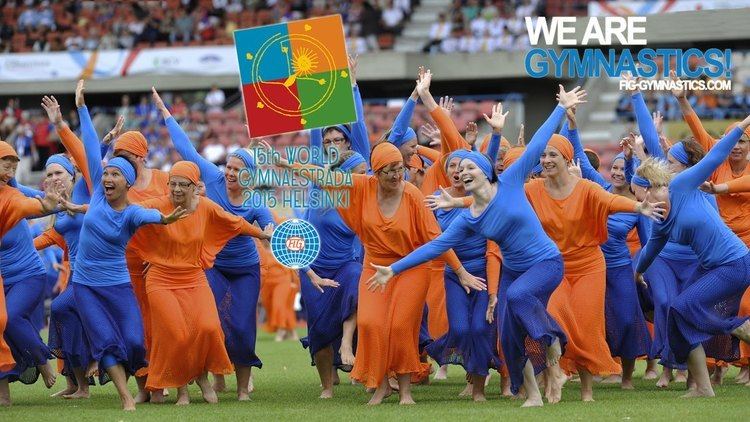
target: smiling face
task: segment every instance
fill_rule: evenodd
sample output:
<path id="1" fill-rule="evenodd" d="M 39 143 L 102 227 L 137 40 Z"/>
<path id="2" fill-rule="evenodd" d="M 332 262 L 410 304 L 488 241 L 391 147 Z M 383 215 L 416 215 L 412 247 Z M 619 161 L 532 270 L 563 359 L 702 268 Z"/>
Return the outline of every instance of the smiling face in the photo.
<path id="1" fill-rule="evenodd" d="M 324 152 L 327 156 L 329 149 L 336 149 L 337 153 L 340 155 L 342 152 L 350 149 L 350 143 L 345 137 L 343 133 L 337 129 L 329 128 L 323 135 L 323 139 L 322 144 Z"/>
<path id="2" fill-rule="evenodd" d="M 102 186 L 103 184 L 106 199 L 110 202 L 121 200 L 122 198 L 126 196 L 129 187 L 125 178 L 119 169 L 115 167 L 105 167 L 103 171 L 102 180 Z"/>
<path id="3" fill-rule="evenodd" d="M 240 170 L 246 167 L 243 161 L 239 158 L 235 156 L 230 156 L 227 160 L 224 173 L 225 178 L 226 182 L 226 186 L 228 190 L 236 190 L 240 189 L 240 185 L 238 182 L 238 175 Z"/>
<path id="4" fill-rule="evenodd" d="M 186 178 L 179 176 L 170 176 L 169 181 L 169 188 L 170 200 L 175 207 L 180 206 L 187 209 L 187 204 L 196 194 L 196 185 Z"/>
<path id="5" fill-rule="evenodd" d="M 0 187 L 8 185 L 9 181 L 14 177 L 19 160 L 12 157 L 7 157 L 0 159 Z"/>
<path id="6" fill-rule="evenodd" d="M 621 188 L 627 185 L 627 182 L 625 176 L 625 159 L 619 158 L 613 161 L 610 172 L 611 176 L 612 185 L 617 188 Z"/>
<path id="7" fill-rule="evenodd" d="M 748 155 L 750 152 L 750 140 L 747 135 L 743 135 L 731 151 L 729 156 L 729 160 L 735 162 L 740 162 L 748 159 Z"/>
<path id="8" fill-rule="evenodd" d="M 61 165 L 57 164 L 51 164 L 46 167 L 46 174 L 45 183 L 52 183 L 53 186 L 58 186 L 67 191 L 72 187 L 73 180 L 73 176 L 64 169 Z"/>
<path id="9" fill-rule="evenodd" d="M 404 177 L 404 172 L 405 168 L 402 162 L 394 162 L 377 171 L 377 178 L 380 187 L 386 190 L 394 190 L 398 188 Z"/>
<path id="10" fill-rule="evenodd" d="M 547 146 L 543 153 L 541 155 L 540 160 L 542 167 L 542 177 L 553 177 L 558 176 L 568 171 L 568 162 L 556 147 Z"/>
<path id="11" fill-rule="evenodd" d="M 448 163 L 447 170 L 446 172 L 448 177 L 452 184 L 452 188 L 463 188 L 463 182 L 461 179 L 460 171 L 461 169 L 460 165 L 461 161 L 460 157 L 453 157 Z"/>
<path id="12" fill-rule="evenodd" d="M 416 149 L 418 144 L 417 141 L 417 137 L 407 141 L 402 144 L 399 148 L 405 163 L 409 163 L 412 156 L 416 153 Z"/>
<path id="13" fill-rule="evenodd" d="M 460 177 L 466 192 L 470 193 L 486 185 L 489 181 L 484 173 L 479 166 L 469 159 L 465 159 L 460 162 Z"/>

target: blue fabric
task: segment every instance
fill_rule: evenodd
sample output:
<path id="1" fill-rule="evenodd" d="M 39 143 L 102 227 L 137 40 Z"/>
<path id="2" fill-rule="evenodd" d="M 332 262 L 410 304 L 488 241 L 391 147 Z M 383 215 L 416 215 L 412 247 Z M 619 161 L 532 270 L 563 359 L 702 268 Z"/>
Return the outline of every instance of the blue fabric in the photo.
<path id="1" fill-rule="evenodd" d="M 558 106 L 531 139 L 525 151 L 515 164 L 504 171 L 499 177 L 497 192 L 482 214 L 477 217 L 472 216 L 469 209 L 464 210 L 440 236 L 417 249 L 391 266 L 396 274 L 437 257 L 473 233 L 479 233 L 486 238 L 493 240 L 499 245 L 503 260 L 504 269 L 520 272 L 526 271 L 537 263 L 558 257 L 560 253 L 557 247 L 544 231 L 526 196 L 524 186 L 526 177 L 534 166 L 565 112 L 564 107 Z"/>
<path id="2" fill-rule="evenodd" d="M 657 130 L 653 121 L 652 116 L 647 107 L 644 99 L 641 93 L 637 92 L 631 98 L 637 123 L 639 128 L 640 133 L 643 138 L 646 149 L 649 155 L 665 160 L 667 159 L 661 147 Z"/>
<path id="3" fill-rule="evenodd" d="M 449 163 L 455 158 L 459 158 L 459 162 L 471 156 L 471 151 L 463 149 L 458 149 L 450 154 L 448 159 L 445 162 L 445 167 L 446 173 Z"/>
<path id="4" fill-rule="evenodd" d="M 243 148 L 239 148 L 233 152 L 229 155 L 235 156 L 243 161 L 244 165 L 250 172 L 254 172 L 256 168 L 255 161 L 248 151 Z"/>
<path id="5" fill-rule="evenodd" d="M 253 208 L 245 204 L 235 205 L 231 203 L 227 195 L 224 175 L 217 166 L 204 158 L 198 153 L 188 137 L 173 117 L 166 120 L 166 124 L 175 147 L 182 159 L 190 161 L 199 166 L 201 177 L 205 184 L 207 197 L 218 204 L 229 213 L 242 217 L 251 224 L 257 221 L 262 229 L 269 224 L 274 223 L 274 219 L 267 207 Z M 229 241 L 217 256 L 214 266 L 221 269 L 243 270 L 261 261 L 252 237 L 243 235 L 235 237 Z"/>
<path id="6" fill-rule="evenodd" d="M 121 157 L 115 157 L 107 162 L 106 167 L 113 167 L 118 169 L 122 174 L 126 181 L 128 185 L 132 186 L 135 182 L 136 178 L 136 172 L 134 168 L 131 163 L 127 160 Z"/>
<path id="7" fill-rule="evenodd" d="M 637 175 L 634 175 L 632 179 L 632 183 L 638 186 L 646 188 L 650 188 L 651 186 L 650 182 L 646 179 L 636 174 Z"/>
<path id="8" fill-rule="evenodd" d="M 739 347 L 739 339 L 729 334 L 746 322 L 748 317 L 738 317 L 740 299 L 750 285 L 750 253 L 744 256 L 711 268 L 699 267 L 690 283 L 674 301 L 669 311 L 668 322 L 669 344 L 678 363 L 686 362 L 689 352 L 702 343 L 708 357 L 732 363 L 740 358 Z"/>
<path id="9" fill-rule="evenodd" d="M 493 132 L 491 136 L 487 150 L 487 154 L 490 158 L 493 164 L 497 161 L 497 159 L 499 152 L 501 141 L 501 135 Z"/>
<path id="10" fill-rule="evenodd" d="M 65 360 L 65 369 L 80 368 L 87 368 L 92 359 L 89 343 L 83 330 L 83 324 L 77 308 L 72 286 L 70 285 L 52 301 L 49 326 L 49 334 L 48 345 L 56 357 Z M 64 375 L 72 375 L 71 372 Z"/>
<path id="11" fill-rule="evenodd" d="M 700 265 L 706 269 L 711 269 L 744 257 L 748 252 L 748 248 L 725 224 L 718 213 L 697 189 L 726 158 L 743 133 L 738 126 L 719 141 L 700 162 L 676 175 L 669 186 L 670 210 L 664 221 L 652 223 L 652 234 L 639 260 L 637 271 L 643 273 L 670 238 L 680 244 L 689 244 L 698 257 Z"/>
<path id="12" fill-rule="evenodd" d="M 359 165 L 366 162 L 364 157 L 360 154 L 355 152 L 355 153 L 342 163 L 339 167 L 343 171 L 350 171 Z"/>
<path id="13" fill-rule="evenodd" d="M 669 150 L 669 154 L 673 157 L 679 162 L 684 165 L 689 165 L 689 158 L 684 146 L 684 142 L 678 142 L 672 146 Z"/>
<path id="14" fill-rule="evenodd" d="M 600 246 L 604 255 L 607 268 L 616 268 L 626 265 L 632 267 L 632 261 L 627 243 L 627 238 L 631 229 L 636 228 L 642 246 L 646 244 L 650 231 L 650 222 L 648 218 L 640 214 L 634 213 L 616 213 L 609 216 L 607 220 L 608 240 Z"/>
<path id="15" fill-rule="evenodd" d="M 75 169 L 72 163 L 65 155 L 61 154 L 55 154 L 50 156 L 46 162 L 45 168 L 52 164 L 57 164 L 63 167 L 71 176 L 75 176 Z"/>
<path id="16" fill-rule="evenodd" d="M 335 280 L 341 285 L 337 288 L 325 287 L 322 293 L 315 288 L 304 270 L 300 270 L 301 297 L 305 307 L 306 320 L 308 328 L 307 337 L 301 339 L 303 346 L 309 349 L 314 366 L 314 355 L 329 346 L 333 346 L 334 356 L 334 366 L 341 366 L 339 350 L 343 333 L 343 323 L 356 312 L 358 300 L 358 287 L 362 269 L 361 263 L 354 261 L 349 261 L 341 264 L 335 269 L 314 266 L 310 267 L 319 277 Z M 356 333 L 353 340 L 356 346 Z"/>
<path id="17" fill-rule="evenodd" d="M 71 268 L 75 267 L 76 260 L 78 253 L 78 249 L 80 234 L 85 214 L 78 213 L 71 215 L 66 212 L 61 212 L 56 214 L 54 228 L 65 240 L 68 250 L 68 254 Z M 77 204 L 89 204 L 92 199 L 85 181 L 81 178 L 74 185 L 71 197 L 72 201 Z"/>
<path id="18" fill-rule="evenodd" d="M 210 269 L 205 272 L 216 302 L 217 309 L 225 337 L 225 345 L 230 359 L 234 365 L 262 367 L 262 363 L 255 352 L 255 347 L 257 331 L 256 312 L 260 290 L 260 265 L 256 264 L 248 264 L 246 268 L 234 272 L 230 270 L 220 270 L 215 267 Z"/>
<path id="19" fill-rule="evenodd" d="M 100 363 L 100 367 L 106 369 L 113 357 L 117 363 L 122 364 L 127 374 L 134 375 L 137 370 L 146 366 L 146 351 L 144 345 L 144 334 L 141 313 L 131 283 L 106 286 L 92 286 L 81 284 L 73 284 L 67 288 L 73 289 L 73 295 L 90 348 L 92 358 Z M 112 358 L 106 358 L 110 354 Z"/>
<path id="20" fill-rule="evenodd" d="M 607 267 L 606 278 L 605 309 L 606 337 L 612 356 L 624 359 L 635 359 L 649 354 L 651 347 L 651 339 L 639 301 L 631 263 L 617 267 Z"/>
<path id="21" fill-rule="evenodd" d="M 479 167 L 488 180 L 492 181 L 494 174 L 494 169 L 493 165 L 485 155 L 478 152 L 471 151 L 468 156 L 463 159 L 465 160 L 469 160 Z"/>
<path id="22" fill-rule="evenodd" d="M 356 234 L 345 224 L 338 211 L 334 209 L 311 208 L 306 211 L 305 219 L 315 227 L 321 239 L 325 239 L 321 244 L 320 250 L 313 264 L 317 268 L 324 268 L 330 270 L 340 268 L 341 265 L 355 259 L 357 242 Z M 311 189 L 321 190 L 317 186 Z"/>
<path id="23" fill-rule="evenodd" d="M 394 121 L 392 128 L 387 140 L 398 147 L 402 146 L 405 142 L 417 137 L 415 132 L 410 126 L 411 119 L 417 102 L 410 98 L 406 102 Z"/>
<path id="24" fill-rule="evenodd" d="M 4 338 L 12 353 L 16 366 L 8 372 L 0 372 L 0 379 L 7 379 L 12 382 L 17 380 L 27 370 L 37 371 L 35 367 L 44 364 L 53 357 L 49 349 L 39 336 L 39 332 L 42 327 L 35 323 L 34 312 L 44 300 L 44 286 L 46 282 L 46 275 L 37 275 L 27 279 L 20 283 L 16 283 L 11 285 L 5 284 L 4 289 L 8 321 L 4 334 Z"/>
<path id="25" fill-rule="evenodd" d="M 24 219 L 18 223 L 0 239 L 0 272 L 3 278 L 3 283 L 7 286 L 23 281 L 31 277 L 47 274 L 44 265 L 40 257 L 33 244 L 33 239 L 28 222 Z"/>
<path id="26" fill-rule="evenodd" d="M 523 370 L 528 359 L 532 364 L 536 375 L 546 368 L 546 348 L 558 338 L 563 352 L 567 343 L 567 338 L 561 327 L 547 311 L 547 306 L 550 296 L 562 281 L 563 271 L 563 260 L 559 254 L 554 258 L 538 262 L 526 271 L 521 272 L 503 268 L 501 279 L 501 290 L 498 296 L 507 299 L 498 301 L 499 312 L 501 316 L 500 327 L 501 344 L 505 361 L 510 375 L 511 391 L 516 395 L 523 382 Z"/>

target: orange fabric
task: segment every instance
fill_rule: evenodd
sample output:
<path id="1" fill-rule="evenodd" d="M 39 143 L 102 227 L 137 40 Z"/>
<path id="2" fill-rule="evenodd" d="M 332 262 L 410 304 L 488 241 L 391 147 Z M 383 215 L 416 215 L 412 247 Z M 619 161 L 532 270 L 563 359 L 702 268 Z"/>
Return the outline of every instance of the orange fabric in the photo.
<path id="1" fill-rule="evenodd" d="M 558 134 L 553 134 L 548 143 L 548 146 L 556 148 L 563 156 L 567 160 L 569 161 L 573 159 L 574 153 L 573 147 L 569 140 L 563 136 Z"/>
<path id="2" fill-rule="evenodd" d="M 139 229 L 128 245 L 142 260 L 150 263 L 145 282 L 149 313 L 151 333 L 148 351 L 149 373 L 146 387 L 151 390 L 183 386 L 205 372 L 224 374 L 231 373 L 233 369 L 224 345 L 224 338 L 214 300 L 204 271 L 212 266 L 216 255 L 231 238 L 241 234 L 260 233 L 258 229 L 240 217 L 229 214 L 209 199 L 201 197 L 195 210 L 183 219 L 169 225 L 148 225 Z M 139 204 L 144 207 L 158 210 L 164 214 L 169 214 L 175 209 L 168 197 L 149 199 Z"/>
<path id="3" fill-rule="evenodd" d="M 191 182 L 196 185 L 200 182 L 200 171 L 197 165 L 191 162 L 187 161 L 179 161 L 174 164 L 170 170 L 169 174 L 170 176 L 181 177 L 188 179 Z"/>
<path id="4" fill-rule="evenodd" d="M 24 218 L 42 213 L 42 205 L 40 201 L 36 199 L 27 198 L 16 189 L 8 186 L 2 186 L 0 189 L 0 239 Z M 0 371 L 9 371 L 15 366 L 15 362 L 13 358 L 10 350 L 3 336 L 8 320 L 4 292 L 4 288 L 0 293 Z M 0 287 L 2 284 L 2 277 L 0 274 Z"/>
<path id="5" fill-rule="evenodd" d="M 631 257 L 635 255 L 637 251 L 641 249 L 641 243 L 636 229 L 634 227 L 628 234 L 626 241 Z"/>
<path id="6" fill-rule="evenodd" d="M 492 133 L 487 133 L 483 138 L 479 150 L 482 154 L 487 154 L 488 149 L 491 137 L 492 137 Z M 510 149 L 511 147 L 510 143 L 505 137 L 501 135 L 500 150 L 505 149 Z"/>
<path id="7" fill-rule="evenodd" d="M 726 183 L 729 189 L 727 193 L 739 193 L 750 192 L 750 174 L 745 176 L 728 181 Z"/>
<path id="8" fill-rule="evenodd" d="M 509 149 L 506 153 L 503 158 L 503 162 L 504 170 L 507 170 L 513 163 L 519 159 L 525 150 L 525 147 L 516 147 Z"/>
<path id="9" fill-rule="evenodd" d="M 451 183 L 445 171 L 445 162 L 450 154 L 459 149 L 464 149 L 469 150 L 470 146 L 460 134 L 457 129 L 454 123 L 444 111 L 439 108 L 430 112 L 430 114 L 440 130 L 441 136 L 441 144 L 440 155 L 437 160 L 432 160 L 434 164 L 426 170 L 420 191 L 425 195 L 430 195 L 437 191 L 439 187 L 450 187 Z"/>
<path id="10" fill-rule="evenodd" d="M 447 314 L 446 302 L 445 281 L 444 277 L 445 267 L 443 262 L 442 265 L 434 265 L 434 261 L 430 267 L 429 274 L 429 282 L 426 299 L 428 310 L 427 320 L 428 324 L 428 331 L 432 339 L 437 339 L 448 333 L 449 324 Z"/>
<path id="11" fill-rule="evenodd" d="M 373 171 L 378 171 L 390 164 L 397 162 L 403 162 L 403 156 L 397 147 L 389 142 L 384 142 L 377 145 L 373 148 L 371 155 L 371 166 Z"/>
<path id="12" fill-rule="evenodd" d="M 410 168 L 423 169 L 424 169 L 424 164 L 422 160 L 418 154 L 413 154 L 410 159 L 408 165 Z"/>
<path id="13" fill-rule="evenodd" d="M 297 272 L 280 264 L 273 256 L 266 243 L 255 238 L 256 246 L 260 256 L 261 282 L 260 301 L 266 312 L 266 321 L 263 328 L 268 332 L 273 333 L 280 329 L 293 330 L 296 326 L 297 321 L 294 309 L 294 303 L 296 295 L 299 290 L 299 277 Z M 272 211 L 276 224 L 280 224 L 282 220 L 277 214 Z"/>
<path id="14" fill-rule="evenodd" d="M 741 317 L 750 316 L 750 288 L 746 290 L 741 299 L 740 306 L 738 314 Z M 741 366 L 746 366 L 750 365 L 750 345 L 744 342 L 740 342 L 740 360 L 736 363 Z"/>
<path id="15" fill-rule="evenodd" d="M 138 131 L 128 131 L 119 136 L 115 142 L 114 147 L 114 151 L 121 150 L 129 152 L 139 157 L 143 158 L 147 156 L 148 150 L 147 142 L 144 136 Z"/>
<path id="16" fill-rule="evenodd" d="M 440 151 L 427 147 L 421 145 L 417 145 L 417 154 L 421 155 L 429 160 L 434 163 L 440 159 L 441 155 Z"/>
<path id="17" fill-rule="evenodd" d="M 568 197 L 560 200 L 552 198 L 547 192 L 543 180 L 535 179 L 526 184 L 526 194 L 545 231 L 560 249 L 564 262 L 564 279 L 551 297 L 547 309 L 568 335 L 568 344 L 560 364 L 567 372 L 574 372 L 577 367 L 584 368 L 593 374 L 611 374 L 620 372 L 619 364 L 612 359 L 606 340 L 604 313 L 604 300 L 606 276 L 606 267 L 603 255 L 599 246 L 607 240 L 607 219 L 610 213 L 633 211 L 635 202 L 626 198 L 608 193 L 594 183 L 580 178 Z"/>
<path id="18" fill-rule="evenodd" d="M 1 140 L 0 141 L 0 158 L 13 157 L 17 159 L 19 158 L 14 148 L 8 143 Z"/>
<path id="19" fill-rule="evenodd" d="M 83 177 L 87 185 L 89 192 L 93 192 L 93 186 L 87 163 L 87 159 L 85 149 L 82 142 L 68 126 L 65 125 L 57 131 L 62 143 L 71 156 L 71 161 L 75 162 Z"/>
<path id="20" fill-rule="evenodd" d="M 740 122 L 734 122 L 727 127 L 724 133 L 724 135 L 728 134 L 729 132 L 738 126 L 739 126 Z M 750 127 L 743 129 L 743 131 L 745 136 L 750 137 Z"/>
<path id="21" fill-rule="evenodd" d="M 487 240 L 487 251 L 485 255 L 487 261 L 486 266 L 487 284 L 488 294 L 497 294 L 499 289 L 499 283 L 501 268 L 501 258 L 499 246 L 494 241 Z"/>
<path id="22" fill-rule="evenodd" d="M 63 268 L 58 274 L 57 285 L 61 286 L 61 291 L 63 291 L 68 285 L 70 273 L 70 265 L 67 245 L 62 235 L 55 231 L 54 227 L 50 227 L 34 239 L 34 246 L 36 250 L 41 250 L 54 245 L 60 247 L 63 251 L 63 260 L 61 264 Z"/>

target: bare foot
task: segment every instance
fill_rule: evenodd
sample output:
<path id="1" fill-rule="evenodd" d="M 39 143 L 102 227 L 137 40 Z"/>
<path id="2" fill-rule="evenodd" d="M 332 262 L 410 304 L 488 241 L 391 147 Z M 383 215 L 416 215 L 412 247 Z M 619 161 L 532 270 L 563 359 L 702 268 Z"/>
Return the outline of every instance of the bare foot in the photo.
<path id="1" fill-rule="evenodd" d="M 654 370 L 647 370 L 644 374 L 643 379 L 646 380 L 653 380 L 658 378 L 659 377 L 658 373 Z"/>
<path id="2" fill-rule="evenodd" d="M 487 401 L 484 392 L 472 392 L 472 398 L 474 402 L 485 402 Z"/>
<path id="3" fill-rule="evenodd" d="M 354 365 L 355 356 L 354 356 L 351 344 L 343 344 L 343 342 L 339 350 L 340 355 L 341 359 L 343 365 L 352 366 Z"/>
<path id="4" fill-rule="evenodd" d="M 414 405 L 416 404 L 412 397 L 404 397 L 406 398 L 401 398 L 399 404 L 402 405 Z"/>
<path id="5" fill-rule="evenodd" d="M 672 376 L 672 372 L 670 368 L 664 367 L 661 375 L 659 379 L 656 384 L 657 388 L 664 388 L 668 387 L 669 384 L 673 377 Z"/>
<path id="6" fill-rule="evenodd" d="M 549 392 L 547 399 L 548 403 L 553 404 L 560 403 L 562 396 L 562 391 L 563 387 L 567 380 L 567 377 L 558 366 L 557 366 L 549 370 L 547 376 L 547 381 L 550 385 Z"/>
<path id="7" fill-rule="evenodd" d="M 90 394 L 88 390 L 89 389 L 84 390 L 78 389 L 78 390 L 71 394 L 61 396 L 65 399 L 75 400 L 78 399 L 88 399 L 90 398 Z"/>
<path id="8" fill-rule="evenodd" d="M 504 397 L 512 397 L 511 387 L 509 377 L 502 377 L 501 380 L 501 395 Z"/>
<path id="9" fill-rule="evenodd" d="M 333 389 L 332 388 L 328 389 L 323 389 L 319 397 L 321 399 L 329 399 L 333 398 Z"/>
<path id="10" fill-rule="evenodd" d="M 557 337 L 554 342 L 549 346 L 547 347 L 546 352 L 546 358 L 548 367 L 556 366 L 558 363 L 562 353 L 561 348 L 560 341 Z"/>
<path id="11" fill-rule="evenodd" d="M 373 395 L 367 404 L 370 406 L 377 405 L 381 404 L 383 400 L 389 397 L 393 394 L 393 390 L 389 386 L 385 388 L 379 388 L 374 391 Z"/>
<path id="12" fill-rule="evenodd" d="M 438 368 L 433 378 L 435 380 L 446 380 L 447 378 L 448 367 L 447 365 L 443 365 Z"/>
<path id="13" fill-rule="evenodd" d="M 747 384 L 750 380 L 750 367 L 746 366 L 740 368 L 740 370 L 735 379 L 735 383 L 740 384 Z"/>
<path id="14" fill-rule="evenodd" d="M 238 392 L 238 401 L 242 402 L 243 401 L 250 401 L 251 399 L 249 393 L 245 392 Z"/>
<path id="15" fill-rule="evenodd" d="M 134 400 L 136 404 L 140 404 L 148 402 L 151 400 L 151 396 L 149 392 L 144 390 L 140 390 L 136 395 L 134 399 Z"/>
<path id="16" fill-rule="evenodd" d="M 125 399 L 122 399 L 122 409 L 125 411 L 135 411 L 136 409 L 136 404 L 133 398 L 129 397 Z M 130 396 L 130 394 L 127 395 Z"/>
<path id="17" fill-rule="evenodd" d="M 56 373 L 48 361 L 43 365 L 37 366 L 38 371 L 42 377 L 45 385 L 48 389 L 55 385 L 56 379 Z"/>
<path id="18" fill-rule="evenodd" d="M 65 389 L 57 392 L 50 395 L 50 397 L 63 397 L 67 395 L 71 395 L 77 391 L 77 387 L 73 385 L 70 385 Z"/>
<path id="19" fill-rule="evenodd" d="M 218 398 L 216 392 L 212 387 L 207 377 L 207 374 L 203 374 L 196 379 L 196 382 L 201 390 L 203 398 L 205 402 L 210 404 L 214 404 L 218 403 Z M 249 400 L 249 396 L 248 394 L 247 400 Z"/>
<path id="20" fill-rule="evenodd" d="M 622 381 L 621 388 L 621 389 L 626 390 L 634 390 L 635 388 L 632 379 L 625 379 Z"/>
<path id="21" fill-rule="evenodd" d="M 178 406 L 182 406 L 189 405 L 190 403 L 190 399 L 188 390 L 187 386 L 183 386 L 183 387 L 178 388 L 178 396 L 176 404 Z"/>
<path id="22" fill-rule="evenodd" d="M 399 388 L 397 380 L 394 378 L 389 378 L 388 381 L 389 386 L 392 391 L 399 391 Z"/>
<path id="23" fill-rule="evenodd" d="M 163 390 L 156 390 L 151 392 L 151 396 L 150 403 L 155 404 L 163 404 L 165 400 L 163 394 Z"/>
<path id="24" fill-rule="evenodd" d="M 674 382 L 677 383 L 682 383 L 687 382 L 688 378 L 688 375 L 687 370 L 678 370 L 675 375 L 674 378 Z"/>
<path id="25" fill-rule="evenodd" d="M 728 370 L 728 367 L 723 367 L 717 366 L 714 371 L 712 375 L 711 380 L 712 385 L 722 385 L 724 376 Z"/>
<path id="26" fill-rule="evenodd" d="M 464 389 L 460 392 L 458 396 L 460 397 L 464 397 L 471 396 L 473 391 L 473 387 L 472 384 L 468 383 L 467 383 Z"/>
<path id="27" fill-rule="evenodd" d="M 282 329 L 278 329 L 280 330 L 277 330 L 274 341 L 277 342 L 281 342 L 284 340 L 285 336 L 285 331 Z"/>
<path id="28" fill-rule="evenodd" d="M 690 398 L 709 397 L 713 397 L 715 396 L 714 392 L 712 388 L 702 389 L 701 389 L 695 388 L 697 389 L 692 389 L 690 390 L 685 394 L 680 397 L 683 398 Z"/>
<path id="29" fill-rule="evenodd" d="M 617 384 L 622 383 L 622 379 L 621 375 L 617 375 L 613 374 L 608 376 L 604 378 L 600 381 L 602 384 Z"/>
<path id="30" fill-rule="evenodd" d="M 86 378 L 89 378 L 95 376 L 98 372 L 99 369 L 97 361 L 94 361 L 90 362 L 87 368 L 85 375 Z"/>
<path id="31" fill-rule="evenodd" d="M 532 407 L 542 407 L 543 405 L 543 401 L 541 396 L 534 396 L 536 397 L 531 397 L 526 400 L 522 405 L 521 407 L 523 408 Z"/>
<path id="32" fill-rule="evenodd" d="M 226 384 L 225 379 L 223 375 L 215 375 L 214 378 L 214 382 L 212 387 L 215 392 L 220 393 L 226 392 Z M 252 375 L 250 379 L 252 383 Z"/>

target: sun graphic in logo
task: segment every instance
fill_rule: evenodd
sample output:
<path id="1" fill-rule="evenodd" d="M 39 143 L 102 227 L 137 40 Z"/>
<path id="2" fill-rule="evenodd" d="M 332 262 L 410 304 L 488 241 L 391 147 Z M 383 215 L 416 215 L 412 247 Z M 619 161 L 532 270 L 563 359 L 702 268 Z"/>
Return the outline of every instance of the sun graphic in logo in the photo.
<path id="1" fill-rule="evenodd" d="M 292 55 L 292 66 L 294 73 L 300 76 L 307 76 L 313 73 L 313 71 L 317 68 L 318 62 L 318 57 L 316 53 L 305 47 L 301 47 Z"/>

